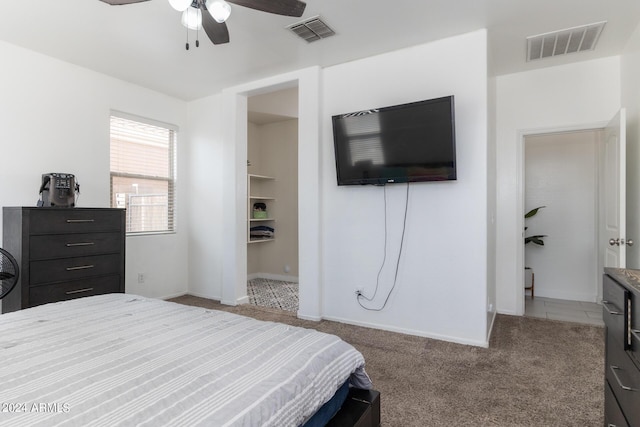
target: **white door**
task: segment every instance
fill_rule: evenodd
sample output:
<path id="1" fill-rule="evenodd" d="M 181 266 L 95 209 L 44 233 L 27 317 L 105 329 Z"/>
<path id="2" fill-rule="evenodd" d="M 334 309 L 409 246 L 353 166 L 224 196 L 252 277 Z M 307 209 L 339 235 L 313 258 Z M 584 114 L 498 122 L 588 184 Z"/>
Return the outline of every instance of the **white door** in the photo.
<path id="1" fill-rule="evenodd" d="M 604 247 L 604 255 L 603 259 L 604 267 L 615 267 L 626 268 L 626 245 L 632 243 L 627 240 L 626 231 L 626 113 L 623 107 L 605 128 L 603 154 L 603 178 L 601 192 L 601 212 L 602 218 L 601 243 Z"/>

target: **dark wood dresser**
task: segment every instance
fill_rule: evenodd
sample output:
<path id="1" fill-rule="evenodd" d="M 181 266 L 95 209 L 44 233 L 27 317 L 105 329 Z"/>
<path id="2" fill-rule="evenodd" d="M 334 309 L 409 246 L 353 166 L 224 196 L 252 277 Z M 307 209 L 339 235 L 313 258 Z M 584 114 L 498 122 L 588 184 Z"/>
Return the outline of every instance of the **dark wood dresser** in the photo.
<path id="1" fill-rule="evenodd" d="M 605 426 L 640 426 L 640 270 L 606 268 L 603 281 L 603 316 L 605 324 Z"/>
<path id="2" fill-rule="evenodd" d="M 3 207 L 3 247 L 15 257 L 20 266 L 20 276 L 18 284 L 2 301 L 2 312 L 4 313 L 52 302 L 105 293 L 125 292 L 125 210 L 105 208 L 55 208 L 33 207 Z"/>

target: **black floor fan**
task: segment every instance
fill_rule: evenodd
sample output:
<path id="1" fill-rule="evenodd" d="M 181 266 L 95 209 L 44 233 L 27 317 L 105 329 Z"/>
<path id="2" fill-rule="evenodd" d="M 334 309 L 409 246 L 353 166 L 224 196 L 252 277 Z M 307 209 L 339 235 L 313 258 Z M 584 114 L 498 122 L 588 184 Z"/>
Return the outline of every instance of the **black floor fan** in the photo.
<path id="1" fill-rule="evenodd" d="M 19 275 L 19 267 L 17 262 L 11 254 L 0 247 L 0 300 L 10 293 L 17 283 Z"/>

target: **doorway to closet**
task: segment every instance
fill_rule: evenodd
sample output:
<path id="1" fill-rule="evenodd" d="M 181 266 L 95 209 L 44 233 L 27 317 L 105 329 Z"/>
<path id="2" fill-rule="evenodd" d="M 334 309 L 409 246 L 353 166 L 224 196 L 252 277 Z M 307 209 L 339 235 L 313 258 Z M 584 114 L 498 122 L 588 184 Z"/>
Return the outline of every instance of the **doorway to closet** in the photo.
<path id="1" fill-rule="evenodd" d="M 248 97 L 247 102 L 247 237 L 247 294 L 250 304 L 263 307 L 297 313 L 299 304 L 298 195 L 298 88 L 294 87 Z"/>

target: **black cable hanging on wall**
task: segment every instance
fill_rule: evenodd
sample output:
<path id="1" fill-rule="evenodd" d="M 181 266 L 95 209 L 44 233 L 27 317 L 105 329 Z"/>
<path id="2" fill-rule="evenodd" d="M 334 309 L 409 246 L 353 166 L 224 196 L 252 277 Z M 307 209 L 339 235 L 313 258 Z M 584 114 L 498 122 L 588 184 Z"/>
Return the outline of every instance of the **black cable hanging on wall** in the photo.
<path id="1" fill-rule="evenodd" d="M 386 184 L 384 188 L 384 255 L 382 263 L 377 275 L 376 284 L 373 296 L 369 298 L 360 292 L 358 292 L 356 297 L 359 305 L 364 309 L 370 311 L 381 311 L 385 308 L 392 293 L 396 287 L 400 261 L 403 249 L 405 235 L 409 196 L 409 182 L 407 182 L 406 187 L 405 206 L 402 232 L 400 246 L 396 263 L 393 284 L 386 297 L 382 306 L 378 308 L 373 308 L 363 305 L 361 299 L 371 302 L 374 301 L 378 292 L 381 272 L 383 271 L 386 262 L 387 254 L 388 229 L 387 222 L 387 203 Z"/>

